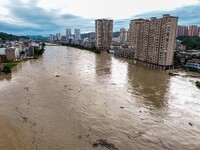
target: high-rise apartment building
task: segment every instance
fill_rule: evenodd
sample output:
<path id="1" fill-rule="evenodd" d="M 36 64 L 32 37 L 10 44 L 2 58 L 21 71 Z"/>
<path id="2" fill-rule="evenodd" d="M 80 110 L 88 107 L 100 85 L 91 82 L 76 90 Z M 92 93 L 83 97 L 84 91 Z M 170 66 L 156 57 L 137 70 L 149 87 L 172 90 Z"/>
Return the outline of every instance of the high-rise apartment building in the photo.
<path id="1" fill-rule="evenodd" d="M 50 42 L 54 42 L 54 38 L 53 34 L 50 34 L 50 40 L 49 38 Z"/>
<path id="2" fill-rule="evenodd" d="M 188 26 L 181 26 L 179 25 L 177 29 L 177 36 L 188 36 Z"/>
<path id="3" fill-rule="evenodd" d="M 178 17 L 174 17 L 169 15 L 170 14 L 165 14 L 162 18 L 158 19 L 154 17 L 153 17 L 149 20 L 142 19 L 138 19 L 132 20 L 130 24 L 129 35 L 129 47 L 134 49 L 135 54 L 134 55 L 134 59 L 137 60 L 147 63 L 155 65 L 164 67 L 173 65 L 174 48 L 177 28 Z"/>
<path id="4" fill-rule="evenodd" d="M 96 48 L 102 50 L 108 50 L 110 48 L 113 36 L 113 20 L 101 19 L 97 19 L 96 21 L 95 19 L 95 23 L 96 39 Z"/>
<path id="5" fill-rule="evenodd" d="M 62 34 L 58 33 L 56 35 L 56 41 L 61 41 L 61 35 Z"/>
<path id="6" fill-rule="evenodd" d="M 189 27 L 188 36 L 198 36 L 199 34 L 199 30 L 197 25 L 190 25 Z"/>
<path id="7" fill-rule="evenodd" d="M 67 30 L 66 28 L 66 42 L 69 43 L 72 37 L 70 36 L 72 36 L 71 31 L 72 30 L 68 28 Z"/>
<path id="8" fill-rule="evenodd" d="M 120 31 L 120 42 L 125 43 L 127 41 L 127 37 L 125 36 L 127 36 L 127 32 L 126 32 L 125 28 L 121 28 Z"/>
<path id="9" fill-rule="evenodd" d="M 198 28 L 198 37 L 200 37 L 200 25 Z"/>
<path id="10" fill-rule="evenodd" d="M 74 40 L 77 41 L 81 40 L 81 36 L 80 29 L 74 29 Z"/>

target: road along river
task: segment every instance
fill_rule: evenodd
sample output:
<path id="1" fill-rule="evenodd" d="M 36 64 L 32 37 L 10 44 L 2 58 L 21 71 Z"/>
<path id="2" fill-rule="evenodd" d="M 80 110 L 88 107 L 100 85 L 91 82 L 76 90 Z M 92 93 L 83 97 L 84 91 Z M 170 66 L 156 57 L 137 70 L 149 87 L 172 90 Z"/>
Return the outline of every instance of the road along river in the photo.
<path id="1" fill-rule="evenodd" d="M 142 149 L 146 150 L 155 149 L 160 150 L 170 149 L 174 150 L 191 149 L 200 149 L 200 90 L 195 85 L 196 79 L 190 77 L 170 76 L 165 72 L 148 68 L 144 66 L 135 64 L 130 60 L 119 58 L 106 54 L 97 54 L 90 52 L 69 47 L 55 46 L 47 46 L 45 52 L 41 58 L 24 62 L 16 66 L 12 71 L 12 75 L 6 76 L 0 76 L 0 150 L 101 150 L 135 150 Z"/>

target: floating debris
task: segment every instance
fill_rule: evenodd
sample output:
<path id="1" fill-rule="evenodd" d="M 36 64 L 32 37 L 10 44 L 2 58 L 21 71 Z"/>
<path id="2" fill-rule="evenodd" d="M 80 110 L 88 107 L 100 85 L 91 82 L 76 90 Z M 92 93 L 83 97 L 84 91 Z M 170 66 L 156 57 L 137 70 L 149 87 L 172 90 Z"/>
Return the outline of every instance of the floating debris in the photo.
<path id="1" fill-rule="evenodd" d="M 107 140 L 99 139 L 99 141 L 98 139 L 96 143 L 95 141 L 92 145 L 94 149 L 95 148 L 99 146 L 104 147 L 110 150 L 120 150 L 113 144 L 108 142 Z"/>
<path id="2" fill-rule="evenodd" d="M 29 91 L 29 87 L 25 87 L 24 89 L 28 91 Z"/>
<path id="3" fill-rule="evenodd" d="M 26 117 L 22 117 L 23 121 L 23 123 L 27 122 L 28 120 L 28 118 Z"/>
<path id="4" fill-rule="evenodd" d="M 189 124 L 190 126 L 194 126 L 193 125 L 190 121 Z"/>

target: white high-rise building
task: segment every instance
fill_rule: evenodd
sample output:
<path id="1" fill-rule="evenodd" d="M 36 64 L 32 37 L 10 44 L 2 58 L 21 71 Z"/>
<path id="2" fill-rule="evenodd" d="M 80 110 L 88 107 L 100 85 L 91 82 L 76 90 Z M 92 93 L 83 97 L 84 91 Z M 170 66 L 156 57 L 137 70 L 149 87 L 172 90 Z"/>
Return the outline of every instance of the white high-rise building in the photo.
<path id="1" fill-rule="evenodd" d="M 80 29 L 74 29 L 74 40 L 77 41 L 81 40 L 81 36 Z"/>
<path id="2" fill-rule="evenodd" d="M 49 38 L 50 42 L 54 42 L 54 38 L 53 34 L 50 34 L 50 40 Z"/>
<path id="3" fill-rule="evenodd" d="M 62 34 L 58 33 L 56 35 L 56 41 L 61 41 L 61 35 Z"/>
<path id="4" fill-rule="evenodd" d="M 121 28 L 120 31 L 120 42 L 125 43 L 127 39 L 126 36 L 127 36 L 126 32 L 127 33 L 125 29 L 126 28 Z"/>

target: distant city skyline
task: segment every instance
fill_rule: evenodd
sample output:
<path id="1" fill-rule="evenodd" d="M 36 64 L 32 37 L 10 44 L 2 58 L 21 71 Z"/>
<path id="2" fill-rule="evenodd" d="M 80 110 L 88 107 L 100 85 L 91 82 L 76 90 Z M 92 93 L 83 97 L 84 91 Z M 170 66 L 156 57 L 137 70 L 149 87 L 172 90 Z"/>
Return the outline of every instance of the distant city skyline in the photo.
<path id="1" fill-rule="evenodd" d="M 118 31 L 122 28 L 128 29 L 130 20 L 140 18 L 146 19 L 152 17 L 158 17 L 163 14 L 168 13 L 174 16 L 178 16 L 179 20 L 178 24 L 186 26 L 193 25 L 200 25 L 200 14 L 199 10 L 200 6 L 200 0 L 151 0 L 151 2 L 146 0 L 125 0 L 121 1 L 109 0 L 68 0 L 50 0 L 52 1 L 44 0 L 0 0 L 0 8 L 1 12 L 0 21 L 0 32 L 4 32 L 19 35 L 37 35 L 48 36 L 51 34 L 60 33 L 64 36 L 67 28 L 76 29 L 74 28 L 81 29 L 81 33 L 94 32 L 95 30 L 95 20 L 104 18 L 109 19 L 113 19 L 114 28 L 113 32 Z"/>

